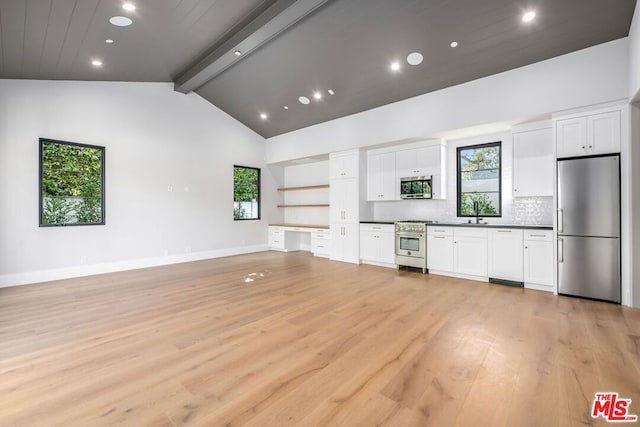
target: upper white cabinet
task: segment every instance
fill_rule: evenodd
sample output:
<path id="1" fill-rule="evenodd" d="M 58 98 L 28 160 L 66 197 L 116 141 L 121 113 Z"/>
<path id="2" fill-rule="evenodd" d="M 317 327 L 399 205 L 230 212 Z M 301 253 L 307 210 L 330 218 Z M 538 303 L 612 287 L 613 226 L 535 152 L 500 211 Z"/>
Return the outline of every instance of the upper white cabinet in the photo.
<path id="1" fill-rule="evenodd" d="M 514 128 L 513 133 L 513 197 L 553 196 L 554 186 L 554 165 L 553 136 L 551 122 L 541 122 L 526 127 Z M 570 131 L 570 125 L 566 132 L 579 131 L 576 127 Z"/>
<path id="2" fill-rule="evenodd" d="M 440 140 L 420 142 L 368 151 L 367 158 L 367 201 L 400 200 L 400 179 L 405 177 L 432 176 L 432 198 L 437 199 L 446 199 L 446 144 Z"/>
<path id="3" fill-rule="evenodd" d="M 369 152 L 367 158 L 367 201 L 399 200 L 399 186 L 395 185 L 396 161 L 396 152 L 383 152 L 381 153 Z"/>
<path id="4" fill-rule="evenodd" d="M 332 153 L 330 157 L 330 180 L 337 179 L 357 178 L 359 175 L 359 156 L 352 151 L 344 152 Z"/>
<path id="5" fill-rule="evenodd" d="M 523 282 L 523 229 L 489 229 L 488 252 L 488 274 L 490 278 L 497 279 L 508 280 L 518 282 Z"/>
<path id="6" fill-rule="evenodd" d="M 614 153 L 620 152 L 622 131 L 621 126 L 621 110 L 615 110 L 556 119 L 555 124 L 555 130 L 557 153 L 557 158 Z"/>

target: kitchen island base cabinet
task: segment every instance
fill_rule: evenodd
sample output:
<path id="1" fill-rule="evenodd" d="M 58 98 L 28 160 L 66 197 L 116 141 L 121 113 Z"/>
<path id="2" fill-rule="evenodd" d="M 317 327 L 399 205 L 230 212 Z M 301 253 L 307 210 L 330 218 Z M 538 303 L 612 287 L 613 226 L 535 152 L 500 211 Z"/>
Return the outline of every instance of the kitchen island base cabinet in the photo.
<path id="1" fill-rule="evenodd" d="M 360 224 L 360 258 L 363 263 L 388 267 L 396 267 L 395 260 L 395 234 L 394 225 L 390 224 Z"/>
<path id="2" fill-rule="evenodd" d="M 544 230 L 532 230 L 530 231 L 525 231 L 524 242 L 524 284 L 525 288 L 554 292 L 553 271 L 554 261 L 553 256 L 553 232 Z"/>

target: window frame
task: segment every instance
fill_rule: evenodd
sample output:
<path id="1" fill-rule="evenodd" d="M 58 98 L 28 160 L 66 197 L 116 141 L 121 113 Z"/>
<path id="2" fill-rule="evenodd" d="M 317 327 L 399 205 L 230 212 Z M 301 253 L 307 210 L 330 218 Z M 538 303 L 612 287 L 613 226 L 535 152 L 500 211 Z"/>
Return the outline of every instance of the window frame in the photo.
<path id="1" fill-rule="evenodd" d="M 478 214 L 479 217 L 486 218 L 498 218 L 502 217 L 502 174 L 503 164 L 502 157 L 503 153 L 502 146 L 502 141 L 494 141 L 494 142 L 461 146 L 457 147 L 456 152 L 456 162 L 457 192 L 456 196 L 457 212 L 457 217 L 469 218 L 476 217 L 476 214 L 469 215 L 467 214 L 462 214 L 461 210 L 462 198 L 461 185 L 462 187 L 461 168 L 461 160 L 460 153 L 465 150 L 472 149 L 498 147 L 499 151 L 498 184 L 498 214 L 494 215 Z"/>
<path id="2" fill-rule="evenodd" d="M 106 225 L 106 205 L 105 176 L 106 172 L 105 167 L 105 147 L 88 144 L 39 137 L 39 180 L 38 184 L 39 212 L 39 227 L 57 227 L 80 226 Z M 52 143 L 99 150 L 101 153 L 101 175 L 100 179 L 101 187 L 101 222 L 84 223 L 44 223 L 43 207 L 43 188 L 44 166 L 44 147 L 45 143 Z"/>
<path id="3" fill-rule="evenodd" d="M 256 218 L 239 218 L 233 217 L 234 221 L 250 221 L 261 220 L 261 168 L 249 166 L 246 166 L 234 164 L 233 166 L 234 170 L 237 168 L 256 170 L 258 174 L 257 183 L 258 193 L 256 198 L 258 207 L 258 214 Z M 233 189 L 235 194 L 235 183 L 233 183 L 234 188 Z M 233 202 L 236 203 L 235 197 L 233 197 Z"/>

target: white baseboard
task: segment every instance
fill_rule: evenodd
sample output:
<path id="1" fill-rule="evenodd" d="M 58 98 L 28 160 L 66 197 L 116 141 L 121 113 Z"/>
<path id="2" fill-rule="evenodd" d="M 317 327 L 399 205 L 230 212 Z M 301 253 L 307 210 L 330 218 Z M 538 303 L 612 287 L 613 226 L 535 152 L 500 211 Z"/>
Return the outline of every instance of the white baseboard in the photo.
<path id="1" fill-rule="evenodd" d="M 392 268 L 396 269 L 397 267 L 397 265 L 395 264 L 383 263 L 375 261 L 363 260 L 361 260 L 361 263 L 364 264 L 377 266 L 381 267 Z"/>
<path id="2" fill-rule="evenodd" d="M 537 290 L 541 291 L 545 291 L 549 292 L 554 293 L 554 286 L 552 285 L 541 285 L 537 284 L 525 283 L 523 288 Z"/>
<path id="3" fill-rule="evenodd" d="M 0 288 L 78 277 L 158 266 L 188 262 L 265 251 L 269 249 L 267 244 L 214 250 L 180 254 L 175 254 L 164 256 L 112 262 L 63 268 L 0 275 Z"/>

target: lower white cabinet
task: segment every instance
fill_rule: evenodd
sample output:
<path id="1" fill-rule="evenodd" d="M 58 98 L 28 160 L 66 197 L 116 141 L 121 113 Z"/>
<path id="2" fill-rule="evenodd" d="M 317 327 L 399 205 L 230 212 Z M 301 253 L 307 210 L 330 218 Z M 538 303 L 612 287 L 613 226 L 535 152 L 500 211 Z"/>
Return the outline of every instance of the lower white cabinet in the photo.
<path id="1" fill-rule="evenodd" d="M 329 230 L 313 230 L 311 234 L 310 241 L 310 249 L 312 253 L 316 256 L 329 257 L 330 253 L 331 245 L 330 235 Z"/>
<path id="2" fill-rule="evenodd" d="M 453 229 L 450 227 L 433 227 L 429 226 L 427 229 L 427 269 L 446 272 L 453 272 L 454 268 Z"/>
<path id="3" fill-rule="evenodd" d="M 338 224 L 340 223 L 330 225 L 331 241 L 330 259 L 340 261 L 358 264 L 359 262 L 359 224 Z"/>
<path id="4" fill-rule="evenodd" d="M 429 270 L 445 273 L 452 273 L 469 276 L 487 277 L 487 228 L 462 227 L 428 226 L 427 231 L 427 266 Z"/>
<path id="5" fill-rule="evenodd" d="M 553 291 L 553 233 L 549 230 L 526 230 L 524 237 L 524 283 L 526 288 L 538 289 L 542 290 Z"/>
<path id="6" fill-rule="evenodd" d="M 488 256 L 487 243 L 487 229 L 481 228 L 473 228 L 462 227 L 454 229 L 454 272 L 458 274 L 476 276 L 487 277 L 488 269 L 487 260 Z"/>
<path id="7" fill-rule="evenodd" d="M 523 229 L 489 229 L 488 252 L 488 265 L 489 269 L 488 274 L 489 278 L 506 280 L 518 282 L 523 282 Z"/>
<path id="8" fill-rule="evenodd" d="M 383 264 L 391 266 L 395 266 L 395 230 L 393 224 L 371 224 L 364 223 L 360 225 L 360 258 L 363 263 Z"/>

